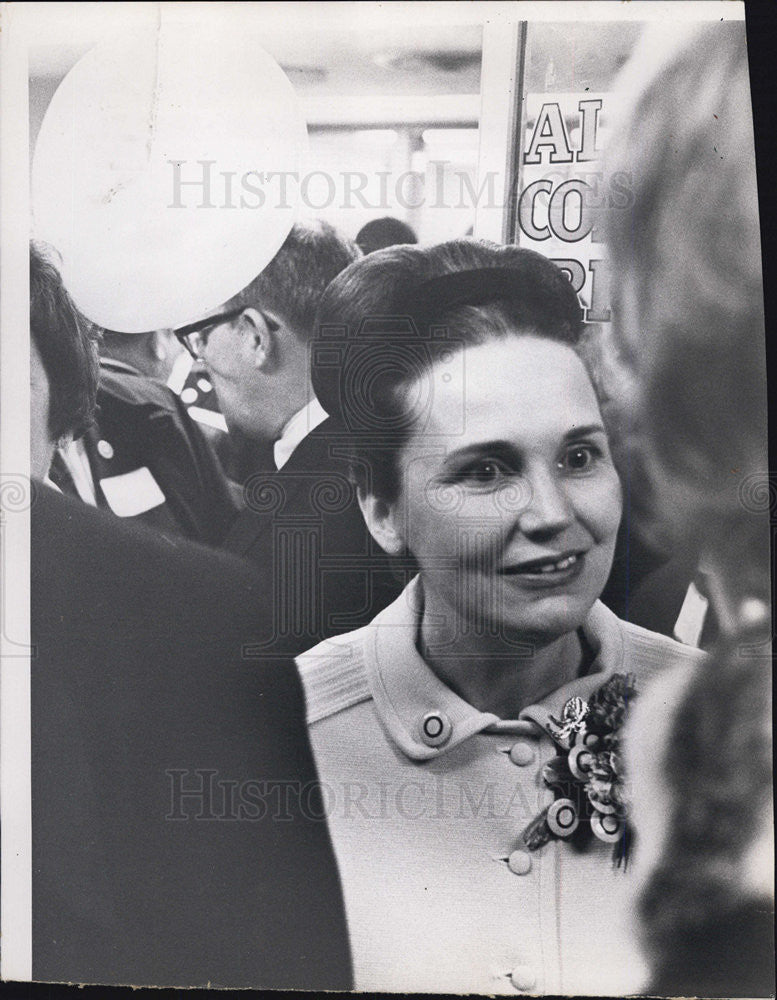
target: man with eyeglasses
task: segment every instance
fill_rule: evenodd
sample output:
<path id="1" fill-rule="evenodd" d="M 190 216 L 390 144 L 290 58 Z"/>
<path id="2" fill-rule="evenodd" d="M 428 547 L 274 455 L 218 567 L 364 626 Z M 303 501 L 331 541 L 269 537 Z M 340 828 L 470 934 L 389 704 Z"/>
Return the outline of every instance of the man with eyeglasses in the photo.
<path id="1" fill-rule="evenodd" d="M 201 320 L 173 330 L 193 358 L 204 363 L 218 397 L 220 408 L 230 432 L 258 442 L 273 443 L 276 468 L 281 469 L 299 442 L 327 417 L 313 394 L 309 371 L 308 354 L 315 313 L 320 298 L 329 282 L 360 254 L 357 247 L 325 223 L 295 225 L 274 259 L 252 282 L 219 309 Z"/>
<path id="2" fill-rule="evenodd" d="M 32 759 L 32 931 L 29 904 L 21 909 L 21 964 L 35 980 L 190 987 L 344 990 L 351 984 L 348 938 L 335 863 L 304 721 L 304 700 L 293 662 L 282 655 L 247 661 L 243 651 L 274 611 L 263 575 L 250 564 L 180 538 L 174 541 L 37 485 L 31 516 Z M 256 18 L 216 16 L 217 47 L 199 12 L 191 17 L 161 5 L 138 27 L 97 41 L 61 82 L 40 129 L 33 166 L 36 235 L 58 249 L 62 285 L 82 315 L 97 326 L 130 335 L 176 327 L 213 314 L 272 260 L 292 227 L 297 205 L 268 199 L 263 207 L 199 210 L 201 189 L 174 188 L 176 162 L 187 185 L 203 161 L 223 177 L 239 167 L 298 173 L 306 143 L 305 127 L 291 83 L 261 46 Z M 59 425 L 46 412 L 45 395 L 34 416 L 41 442 L 40 476 Z M 13 941 L 3 939 L 4 960 Z"/>
<path id="3" fill-rule="evenodd" d="M 276 614 L 268 640 L 274 650 L 295 655 L 314 642 L 365 623 L 394 598 L 400 589 L 383 554 L 374 549 L 363 522 L 342 449 L 341 428 L 322 408 L 311 385 L 309 353 L 317 307 L 327 285 L 360 254 L 356 245 L 338 235 L 331 225 L 321 222 L 294 226 L 274 260 L 244 289 L 205 318 L 174 330 L 191 355 L 205 364 L 231 434 L 258 447 L 271 445 L 274 469 L 249 472 L 243 483 L 244 510 L 236 517 L 222 547 L 257 564 L 268 581 L 268 594 Z"/>

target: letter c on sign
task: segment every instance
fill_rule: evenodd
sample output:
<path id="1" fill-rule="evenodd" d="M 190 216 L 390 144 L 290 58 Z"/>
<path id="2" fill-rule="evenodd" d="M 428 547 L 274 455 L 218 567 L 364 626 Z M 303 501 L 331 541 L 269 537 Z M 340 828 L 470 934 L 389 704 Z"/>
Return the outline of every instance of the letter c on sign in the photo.
<path id="1" fill-rule="evenodd" d="M 545 179 L 540 179 L 527 186 L 521 194 L 518 205 L 518 219 L 521 230 L 531 239 L 537 241 L 542 241 L 550 238 L 551 234 L 550 229 L 547 225 L 539 228 L 534 222 L 534 211 L 535 199 L 540 192 L 550 193 L 552 189 L 552 181 Z"/>

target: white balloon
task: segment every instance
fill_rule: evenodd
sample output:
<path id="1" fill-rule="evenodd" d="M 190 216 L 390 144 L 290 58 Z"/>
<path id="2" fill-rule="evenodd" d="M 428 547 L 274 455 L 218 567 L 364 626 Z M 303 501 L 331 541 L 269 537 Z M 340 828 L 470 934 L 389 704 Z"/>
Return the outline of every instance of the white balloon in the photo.
<path id="1" fill-rule="evenodd" d="M 43 121 L 33 160 L 32 194 L 35 236 L 53 245 L 61 254 L 63 279 L 76 305 L 92 322 L 115 331 L 136 332 L 180 325 L 208 314 L 247 285 L 273 259 L 298 215 L 300 169 L 307 149 L 307 131 L 292 85 L 243 20 L 225 16 L 216 28 L 163 21 L 155 30 L 143 29 L 97 45 L 74 66 L 56 92 Z"/>

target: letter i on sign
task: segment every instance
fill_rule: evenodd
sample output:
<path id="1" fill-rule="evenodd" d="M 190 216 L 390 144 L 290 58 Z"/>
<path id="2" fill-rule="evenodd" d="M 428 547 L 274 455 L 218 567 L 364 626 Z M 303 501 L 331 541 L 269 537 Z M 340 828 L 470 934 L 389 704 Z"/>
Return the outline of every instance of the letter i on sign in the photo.
<path id="1" fill-rule="evenodd" d="M 573 152 L 561 108 L 558 102 L 550 102 L 543 104 L 536 121 L 529 145 L 524 156 L 524 163 L 528 165 L 537 165 L 546 161 L 552 164 L 579 162 L 589 162 L 597 158 L 598 152 L 596 145 L 599 117 L 603 102 L 601 98 L 581 100 L 578 105 L 580 116 L 580 148 Z"/>

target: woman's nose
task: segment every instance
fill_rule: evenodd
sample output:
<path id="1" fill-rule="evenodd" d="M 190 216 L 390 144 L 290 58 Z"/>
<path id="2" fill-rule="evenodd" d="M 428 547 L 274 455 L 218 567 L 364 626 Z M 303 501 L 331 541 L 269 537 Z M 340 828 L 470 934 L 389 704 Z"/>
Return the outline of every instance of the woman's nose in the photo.
<path id="1" fill-rule="evenodd" d="M 543 469 L 537 471 L 528 478 L 529 494 L 526 504 L 519 516 L 519 527 L 523 534 L 530 535 L 554 535 L 570 526 L 574 519 L 573 511 L 562 485 L 551 470 Z"/>

